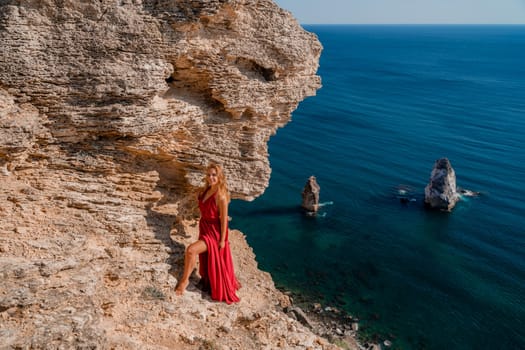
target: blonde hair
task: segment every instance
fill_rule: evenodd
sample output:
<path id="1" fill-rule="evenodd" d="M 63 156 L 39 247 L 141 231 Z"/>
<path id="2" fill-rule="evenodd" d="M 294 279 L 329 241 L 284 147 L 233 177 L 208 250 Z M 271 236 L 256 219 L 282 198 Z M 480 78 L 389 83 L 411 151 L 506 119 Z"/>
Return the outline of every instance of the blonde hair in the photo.
<path id="1" fill-rule="evenodd" d="M 203 194 L 209 186 L 207 179 L 207 174 L 209 170 L 213 169 L 217 172 L 218 182 L 218 195 L 224 198 L 230 203 L 230 194 L 228 188 L 226 177 L 223 170 L 222 166 L 216 163 L 211 162 L 206 169 L 206 174 L 203 180 L 204 184 L 199 193 L 199 196 Z"/>

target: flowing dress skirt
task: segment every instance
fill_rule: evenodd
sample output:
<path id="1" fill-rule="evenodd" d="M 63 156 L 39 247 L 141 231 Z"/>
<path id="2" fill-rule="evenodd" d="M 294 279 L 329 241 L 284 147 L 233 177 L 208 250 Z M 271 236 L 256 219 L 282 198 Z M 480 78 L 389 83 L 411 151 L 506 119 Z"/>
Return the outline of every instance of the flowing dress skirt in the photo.
<path id="1" fill-rule="evenodd" d="M 226 234 L 226 241 L 223 249 L 219 249 L 220 233 L 220 220 L 218 210 L 215 199 L 213 195 L 205 201 L 199 200 L 199 207 L 201 211 L 201 218 L 199 224 L 199 239 L 204 241 L 207 247 L 207 251 L 199 255 L 199 273 L 205 286 L 209 287 L 211 291 L 211 298 L 218 301 L 223 301 L 229 304 L 240 301 L 235 292 L 239 289 L 239 284 L 235 276 L 232 256 L 228 239 L 228 231 Z"/>

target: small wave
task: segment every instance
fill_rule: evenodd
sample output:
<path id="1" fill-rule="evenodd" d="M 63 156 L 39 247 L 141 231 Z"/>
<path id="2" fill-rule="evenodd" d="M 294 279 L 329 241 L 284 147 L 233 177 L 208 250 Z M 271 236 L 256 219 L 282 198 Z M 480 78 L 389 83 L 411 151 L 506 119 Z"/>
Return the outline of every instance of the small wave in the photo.
<path id="1" fill-rule="evenodd" d="M 458 188 L 458 192 L 459 198 L 463 201 L 469 201 L 470 199 L 470 197 L 478 197 L 481 193 L 477 191 L 467 190 L 469 189 Z"/>
<path id="2" fill-rule="evenodd" d="M 306 212 L 306 216 L 311 217 L 320 218 L 324 218 L 328 215 L 327 214 L 326 212 Z"/>
<path id="3" fill-rule="evenodd" d="M 329 202 L 325 202 L 319 203 L 319 207 L 323 207 L 325 206 L 332 205 L 335 203 L 332 201 L 327 201 Z"/>

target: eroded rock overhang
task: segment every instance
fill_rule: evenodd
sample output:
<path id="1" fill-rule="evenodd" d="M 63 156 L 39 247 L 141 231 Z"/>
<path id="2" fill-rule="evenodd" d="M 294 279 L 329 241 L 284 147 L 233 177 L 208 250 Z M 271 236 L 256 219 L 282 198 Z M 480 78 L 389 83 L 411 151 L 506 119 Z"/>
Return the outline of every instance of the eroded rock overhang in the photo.
<path id="1" fill-rule="evenodd" d="M 252 199 L 261 194 L 267 186 L 270 174 L 267 145 L 270 136 L 289 121 L 291 113 L 303 99 L 314 94 L 320 86 L 320 78 L 316 75 L 321 48 L 316 36 L 303 30 L 288 12 L 278 8 L 272 1 L 108 1 L 8 1 L 0 6 L 0 35 L 2 46 L 0 56 L 1 128 L 10 136 L 0 139 L 0 156 L 3 166 L 12 170 L 29 161 L 33 162 L 47 158 L 46 166 L 56 164 L 59 159 L 69 159 L 87 155 L 98 161 L 89 163 L 92 171 L 99 167 L 102 173 L 148 170 L 158 170 L 160 187 L 164 184 L 182 197 L 201 183 L 201 169 L 211 160 L 222 163 L 226 169 L 234 198 Z"/>

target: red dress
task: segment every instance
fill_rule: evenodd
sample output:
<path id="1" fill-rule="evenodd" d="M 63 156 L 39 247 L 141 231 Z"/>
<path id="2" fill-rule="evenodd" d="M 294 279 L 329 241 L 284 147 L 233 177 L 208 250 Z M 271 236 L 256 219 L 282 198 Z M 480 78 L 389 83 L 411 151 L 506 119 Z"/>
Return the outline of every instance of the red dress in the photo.
<path id="1" fill-rule="evenodd" d="M 240 301 L 235 292 L 240 288 L 238 282 L 235 276 L 233 263 L 228 238 L 228 230 L 226 234 L 225 247 L 219 251 L 219 243 L 221 235 L 221 227 L 219 213 L 215 198 L 216 192 L 204 201 L 207 190 L 199 197 L 199 208 L 201 213 L 201 217 L 199 223 L 199 240 L 204 241 L 207 247 L 207 251 L 199 255 L 199 273 L 203 279 L 203 283 L 211 289 L 211 298 L 218 301 L 223 301 L 229 304 Z"/>

